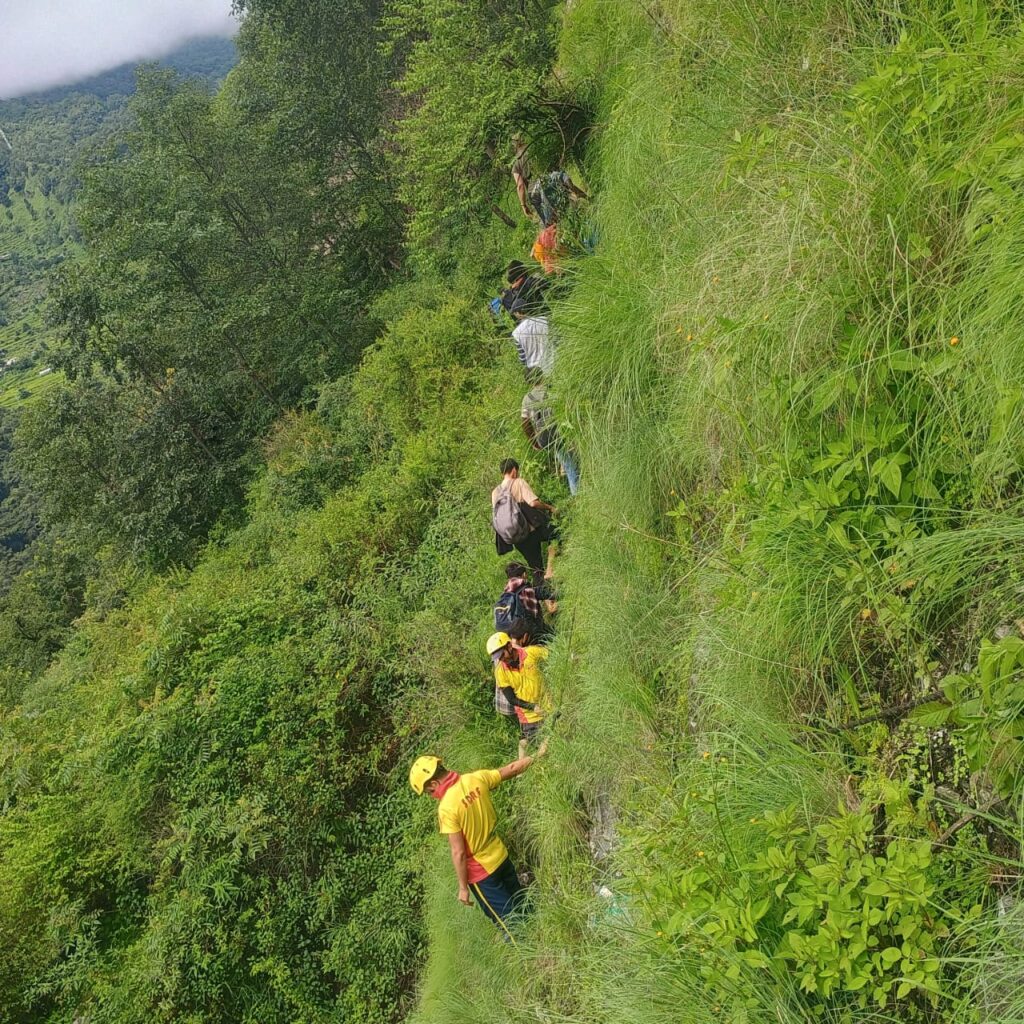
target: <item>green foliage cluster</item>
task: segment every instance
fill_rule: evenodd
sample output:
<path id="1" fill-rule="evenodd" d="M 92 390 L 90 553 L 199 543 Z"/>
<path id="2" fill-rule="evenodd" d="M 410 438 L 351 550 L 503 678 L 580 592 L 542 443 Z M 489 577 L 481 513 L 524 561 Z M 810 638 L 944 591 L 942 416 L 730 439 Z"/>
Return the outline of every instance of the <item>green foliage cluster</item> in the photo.
<path id="1" fill-rule="evenodd" d="M 346 5 L 251 5 L 239 66 L 217 96 L 157 73 L 143 81 L 123 148 L 92 171 L 81 211 L 87 248 L 58 292 L 69 384 L 24 418 L 17 435 L 19 464 L 39 487 L 50 534 L 0 610 L 0 950 L 0 1021 L 35 1021 L 395 1021 L 411 1011 L 425 938 L 420 875 L 429 808 L 413 808 L 404 781 L 408 752 L 460 722 L 480 727 L 492 754 L 499 741 L 471 634 L 480 629 L 501 572 L 487 541 L 486 492 L 500 457 L 517 448 L 506 383 L 516 361 L 510 343 L 498 350 L 483 296 L 507 255 L 508 228 L 496 219 L 461 240 L 453 277 L 386 284 L 391 232 L 378 178 L 332 120 L 327 96 L 316 132 L 292 124 L 289 112 L 319 87 L 319 70 L 295 76 L 292 63 Z M 229 485 L 238 489 L 234 516 L 211 531 Z M 195 553 L 193 567 L 151 567 Z M 337 165 L 352 154 L 352 176 Z"/>
<path id="2" fill-rule="evenodd" d="M 69 1012 L 107 1021 L 196 1020 L 396 1020 L 408 1008 L 422 930 L 416 873 L 425 822 L 411 813 L 403 775 L 413 737 L 433 735 L 439 707 L 486 711 L 486 691 L 471 677 L 481 670 L 463 641 L 499 572 L 492 555 L 464 579 L 452 578 L 455 564 L 481 561 L 480 480 L 464 457 L 467 443 L 489 464 L 498 458 L 491 345 L 485 319 L 452 294 L 431 307 L 406 304 L 352 379 L 324 388 L 316 410 L 284 418 L 266 441 L 266 470 L 250 492 L 245 528 L 208 550 L 196 569 L 134 580 L 127 605 L 103 612 L 94 598 L 59 661 L 7 701 L 1 718 L 4 894 L 0 901 L 3 1021 L 60 1020 Z"/>
<path id="3" fill-rule="evenodd" d="M 163 70 L 144 73 L 131 107 L 133 125 L 101 161 L 89 169 L 77 214 L 88 249 L 63 276 L 54 303 L 63 343 L 52 359 L 72 384 L 41 402 L 26 416 L 21 433 L 24 471 L 42 497 L 47 518 L 162 564 L 187 559 L 223 510 L 237 507 L 255 455 L 254 444 L 288 407 L 312 397 L 312 387 L 350 367 L 375 329 L 366 304 L 383 283 L 392 225 L 375 200 L 379 182 L 368 167 L 346 174 L 347 139 L 331 129 L 314 149 L 297 145 L 290 111 L 311 92 L 308 83 L 294 83 L 276 38 L 254 17 L 239 41 L 243 59 L 218 94 Z M 354 90 L 366 84 L 354 78 L 340 80 Z M 356 107 L 361 95 L 346 97 Z"/>
<path id="4" fill-rule="evenodd" d="M 990 785 L 1004 801 L 1017 798 L 1024 760 L 1024 641 L 1014 635 L 995 642 L 983 640 L 975 671 L 967 674 L 948 674 L 941 680 L 941 689 L 944 699 L 919 706 L 912 711 L 908 719 L 912 723 L 930 728 L 948 727 L 956 740 L 962 743 L 968 769 L 973 775 L 977 789 L 983 790 Z"/>
<path id="5" fill-rule="evenodd" d="M 748 987 L 744 970 L 782 976 L 797 971 L 799 988 L 808 994 L 810 1008 L 818 1012 L 835 1003 L 864 1008 L 870 1003 L 883 1007 L 913 995 L 915 1001 L 903 1011 L 907 1018 L 917 1016 L 916 1008 L 937 1006 L 942 995 L 940 945 L 957 924 L 935 902 L 943 877 L 926 839 L 891 836 L 882 849 L 876 841 L 874 811 L 841 809 L 808 831 L 794 807 L 750 821 L 764 830 L 763 846 L 751 862 L 736 865 L 725 852 L 712 856 L 697 850 L 694 867 L 684 868 L 673 879 L 658 873 L 642 886 L 643 897 L 652 908 L 664 908 L 665 917 L 653 919 L 657 934 L 675 953 L 693 961 L 717 1005 L 727 1008 L 728 1019 L 744 1020 L 759 998 Z M 690 815 L 693 802 L 714 802 L 714 784 L 707 793 L 691 793 Z M 676 851 L 676 864 L 685 863 L 687 851 Z M 967 914 L 968 921 L 982 912 L 977 904 Z"/>
<path id="6" fill-rule="evenodd" d="M 405 71 L 398 88 L 408 109 L 398 121 L 396 139 L 401 151 L 401 197 L 410 209 L 409 234 L 413 248 L 443 266 L 451 260 L 444 248 L 465 234 L 473 223 L 490 216 L 497 199 L 508 191 L 513 136 L 547 97 L 558 5 L 551 0 L 528 0 L 512 5 L 492 0 L 395 0 L 388 9 L 393 51 L 405 51 Z M 536 133 L 542 145 L 546 133 Z"/>

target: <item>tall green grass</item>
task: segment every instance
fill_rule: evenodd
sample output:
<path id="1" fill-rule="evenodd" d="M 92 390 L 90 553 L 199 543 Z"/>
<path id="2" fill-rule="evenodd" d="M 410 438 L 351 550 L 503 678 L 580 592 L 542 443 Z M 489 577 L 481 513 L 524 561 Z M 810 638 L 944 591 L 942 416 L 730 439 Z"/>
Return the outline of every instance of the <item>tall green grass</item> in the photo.
<path id="1" fill-rule="evenodd" d="M 573 268 L 571 295 L 555 310 L 560 343 L 555 382 L 565 429 L 581 451 L 585 482 L 572 514 L 561 571 L 564 612 L 551 673 L 563 714 L 542 776 L 523 779 L 508 829 L 525 845 L 538 873 L 528 937 L 514 951 L 440 913 L 448 892 L 432 892 L 432 958 L 418 1020 L 424 1024 L 512 1011 L 515 1020 L 599 1022 L 1017 1020 L 1023 1011 L 1010 979 L 1022 960 L 1016 891 L 1018 843 L 999 869 L 1009 880 L 990 886 L 979 862 L 964 869 L 962 891 L 985 890 L 982 916 L 946 947 L 940 1003 L 859 1007 L 852 998 L 815 1005 L 792 972 L 736 966 L 736 988 L 750 1003 L 739 1009 L 704 984 L 693 948 L 659 942 L 654 923 L 668 912 L 650 901 L 700 857 L 723 855 L 733 878 L 764 846 L 757 819 L 790 805 L 808 828 L 914 772 L 906 735 L 882 727 L 848 731 L 844 725 L 887 703 L 918 695 L 944 672 L 972 662 L 980 639 L 1018 616 L 1022 423 L 1021 268 L 1024 208 L 1012 129 L 1024 105 L 1019 12 L 1011 4 L 772 3 L 576 0 L 567 13 L 557 74 L 592 99 L 600 126 L 587 168 L 598 251 Z M 790 517 L 821 459 L 848 435 L 855 456 L 868 424 L 902 430 L 900 445 L 927 484 L 908 498 L 880 486 L 843 503 L 857 517 L 830 534 L 831 508 L 820 525 Z M 712 805 L 694 798 L 708 783 L 709 764 L 718 766 Z M 1012 807 L 999 825 L 1012 839 L 1019 830 Z"/>

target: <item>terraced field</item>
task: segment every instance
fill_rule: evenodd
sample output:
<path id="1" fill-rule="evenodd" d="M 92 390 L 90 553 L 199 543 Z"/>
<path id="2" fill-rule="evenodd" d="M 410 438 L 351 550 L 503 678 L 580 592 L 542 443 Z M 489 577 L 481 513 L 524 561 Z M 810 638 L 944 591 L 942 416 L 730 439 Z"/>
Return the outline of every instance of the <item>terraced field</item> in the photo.
<path id="1" fill-rule="evenodd" d="M 60 375 L 49 371 L 48 355 L 54 331 L 46 322 L 45 307 L 48 283 L 54 270 L 74 250 L 75 242 L 70 209 L 52 193 L 46 195 L 40 178 L 28 177 L 21 191 L 9 193 L 10 206 L 0 214 L 0 407 L 16 406 L 58 383 Z"/>

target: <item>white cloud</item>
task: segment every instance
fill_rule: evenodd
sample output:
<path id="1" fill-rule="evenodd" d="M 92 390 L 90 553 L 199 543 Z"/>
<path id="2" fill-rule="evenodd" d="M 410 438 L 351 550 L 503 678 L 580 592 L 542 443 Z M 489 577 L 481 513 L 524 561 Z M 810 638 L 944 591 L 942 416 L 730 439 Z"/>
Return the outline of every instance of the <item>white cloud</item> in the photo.
<path id="1" fill-rule="evenodd" d="M 233 35 L 236 24 L 230 13 L 231 0 L 0 0 L 0 99 L 67 82 L 132 61 L 161 57 L 189 37 L 200 35 Z"/>

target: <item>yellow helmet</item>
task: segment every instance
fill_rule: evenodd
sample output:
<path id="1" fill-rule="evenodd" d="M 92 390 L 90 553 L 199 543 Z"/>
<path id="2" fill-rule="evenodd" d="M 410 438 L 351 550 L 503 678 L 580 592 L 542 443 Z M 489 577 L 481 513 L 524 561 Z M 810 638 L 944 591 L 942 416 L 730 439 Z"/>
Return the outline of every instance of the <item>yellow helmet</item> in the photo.
<path id="1" fill-rule="evenodd" d="M 487 653 L 492 659 L 512 641 L 510 636 L 504 632 L 496 632 L 487 640 L 486 647 Z"/>
<path id="2" fill-rule="evenodd" d="M 412 765 L 409 774 L 409 784 L 417 795 L 422 795 L 425 783 L 432 777 L 441 761 L 437 756 L 425 755 L 417 758 Z"/>

